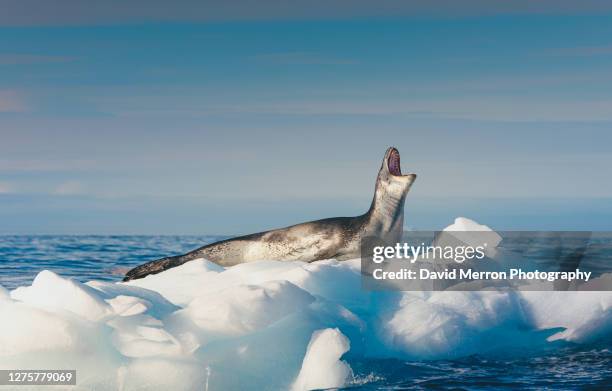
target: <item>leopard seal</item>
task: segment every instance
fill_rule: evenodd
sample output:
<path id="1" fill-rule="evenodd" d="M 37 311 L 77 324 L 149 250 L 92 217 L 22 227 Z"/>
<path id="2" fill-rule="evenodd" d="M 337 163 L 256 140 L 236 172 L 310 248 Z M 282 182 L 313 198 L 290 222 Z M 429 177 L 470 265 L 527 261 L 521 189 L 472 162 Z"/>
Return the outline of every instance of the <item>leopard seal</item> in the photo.
<path id="1" fill-rule="evenodd" d="M 324 259 L 334 258 L 338 260 L 345 260 L 359 257 L 360 239 L 367 236 L 377 236 L 389 242 L 396 242 L 400 239 L 403 228 L 405 198 L 412 184 L 416 178 L 416 174 L 402 174 L 400 166 L 400 153 L 395 147 L 389 147 L 386 152 L 377 176 L 374 195 L 371 205 L 366 213 L 353 217 L 335 217 L 303 223 L 287 227 L 228 239 L 209 244 L 182 255 L 172 256 L 149 262 L 134 268 L 125 275 L 123 281 L 139 279 L 151 274 L 157 274 L 195 259 L 204 258 L 223 266 L 232 266 L 237 264 L 261 260 L 298 261 L 311 262 Z"/>

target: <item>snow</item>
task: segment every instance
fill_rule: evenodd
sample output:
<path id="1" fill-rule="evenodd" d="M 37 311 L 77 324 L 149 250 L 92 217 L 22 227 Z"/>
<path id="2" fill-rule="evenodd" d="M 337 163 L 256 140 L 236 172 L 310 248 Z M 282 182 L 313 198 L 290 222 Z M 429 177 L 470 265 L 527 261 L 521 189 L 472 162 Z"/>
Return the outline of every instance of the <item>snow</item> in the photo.
<path id="1" fill-rule="evenodd" d="M 78 385 L 84 389 L 108 390 L 167 389 L 225 390 L 244 389 L 270 390 L 332 388 L 351 384 L 355 381 L 350 365 L 351 360 L 367 357 L 411 359 L 445 359 L 474 354 L 504 354 L 550 348 L 566 342 L 587 343 L 612 335 L 612 295 L 608 292 L 517 292 L 494 291 L 462 292 L 406 292 L 361 290 L 360 260 L 343 261 L 328 260 L 311 263 L 262 261 L 225 268 L 201 259 L 144 279 L 121 283 L 93 281 L 84 284 L 47 271 L 40 272 L 32 284 L 9 292 L 0 287 L 0 367 L 13 368 L 77 369 Z M 477 224 L 461 217 L 450 227 L 472 230 Z"/>

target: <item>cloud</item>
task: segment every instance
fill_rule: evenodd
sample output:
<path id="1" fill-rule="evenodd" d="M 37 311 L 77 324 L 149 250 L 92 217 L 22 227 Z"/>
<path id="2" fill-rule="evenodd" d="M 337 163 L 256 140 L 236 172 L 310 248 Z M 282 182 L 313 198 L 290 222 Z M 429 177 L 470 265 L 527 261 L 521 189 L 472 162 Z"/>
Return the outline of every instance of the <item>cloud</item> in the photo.
<path id="1" fill-rule="evenodd" d="M 252 60 L 273 64 L 284 65 L 348 65 L 358 63 L 354 60 L 329 56 L 315 52 L 288 52 L 284 53 L 275 53 L 258 55 L 251 57 Z"/>
<path id="2" fill-rule="evenodd" d="M 36 172 L 76 172 L 95 169 L 100 166 L 95 161 L 86 159 L 64 159 L 60 160 L 54 159 L 32 159 L 10 158 L 3 156 L 0 159 L 0 173 L 5 172 L 13 173 Z M 30 145 L 35 145 L 31 141 Z"/>
<path id="3" fill-rule="evenodd" d="M 464 16 L 506 14 L 514 14 L 595 13 L 612 11 L 612 2 L 605 0 L 538 0 L 517 0 L 513 1 L 501 0 L 438 0 L 434 1 L 410 0 L 382 0 L 374 2 L 369 0 L 356 0 L 349 2 L 345 0 L 314 0 L 306 2 L 292 2 L 281 0 L 237 0 L 224 2 L 208 0 L 180 0 L 170 3 L 165 0 L 109 0 L 96 2 L 95 8 L 90 2 L 75 0 L 3 0 L 0 16 L 0 25 L 9 26 L 72 25 L 84 25 L 149 22 L 257 20 L 308 19 L 339 19 L 373 17 L 420 16 Z"/>
<path id="4" fill-rule="evenodd" d="M 544 52 L 545 55 L 556 56 L 579 57 L 585 57 L 607 55 L 612 55 L 612 44 L 607 46 L 589 46 L 573 47 L 565 48 L 549 49 Z"/>
<path id="5" fill-rule="evenodd" d="M 60 184 L 56 187 L 52 193 L 56 195 L 78 195 L 84 193 L 84 189 L 81 183 L 76 181 L 69 181 Z"/>
<path id="6" fill-rule="evenodd" d="M 177 98 L 173 105 L 160 108 L 156 106 L 147 108 L 128 110 L 108 108 L 116 115 L 121 117 L 160 118 L 171 116 L 183 118 L 204 118 L 217 115 L 241 116 L 247 115 L 322 116 L 399 116 L 418 119 L 458 119 L 512 122 L 549 121 L 612 121 L 612 99 L 553 99 L 536 96 L 517 99 L 512 96 L 500 96 L 492 94 L 476 94 L 472 93 L 456 97 L 425 98 L 421 99 L 397 98 L 378 98 L 374 97 L 370 99 L 338 97 L 332 98 L 271 100 L 260 102 L 243 101 L 214 104 L 201 104 L 186 102 Z"/>
<path id="7" fill-rule="evenodd" d="M 51 63 L 63 63 L 73 61 L 74 57 L 45 55 L 26 54 L 8 53 L 4 54 L 0 54 L 0 65 L 21 65 L 28 64 Z"/>
<path id="8" fill-rule="evenodd" d="M 11 90 L 0 90 L 0 113 L 5 112 L 24 112 L 28 110 L 28 108 L 24 101 L 22 97 L 18 92 Z"/>
<path id="9" fill-rule="evenodd" d="M 8 194 L 13 193 L 15 192 L 15 188 L 12 184 L 4 182 L 0 182 L 0 194 Z"/>
<path id="10" fill-rule="evenodd" d="M 218 112 L 256 114 L 309 115 L 367 115 L 380 116 L 396 115 L 419 118 L 459 119 L 520 122 L 527 121 L 612 121 L 612 100 L 585 100 L 562 102 L 548 102 L 535 99 L 519 101 L 515 99 L 509 99 L 493 97 L 477 98 L 466 97 L 454 99 L 377 101 L 367 102 L 349 100 L 290 102 L 276 102 L 268 104 L 254 105 L 243 105 L 231 107 L 217 108 Z"/>

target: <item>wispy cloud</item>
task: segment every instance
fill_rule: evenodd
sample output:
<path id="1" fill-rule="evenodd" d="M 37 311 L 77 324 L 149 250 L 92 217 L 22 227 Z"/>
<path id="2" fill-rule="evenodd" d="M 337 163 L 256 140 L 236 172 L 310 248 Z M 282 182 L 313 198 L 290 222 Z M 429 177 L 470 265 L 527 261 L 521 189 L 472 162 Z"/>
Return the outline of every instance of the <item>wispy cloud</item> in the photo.
<path id="1" fill-rule="evenodd" d="M 0 25 L 11 26 L 72 25 L 97 25 L 101 24 L 158 21 L 214 21 L 247 20 L 344 19 L 350 18 L 437 15 L 457 17 L 480 15 L 511 14 L 556 14 L 608 12 L 612 10 L 612 2 L 600 0 L 541 0 L 537 1 L 477 0 L 439 0 L 431 1 L 409 0 L 381 0 L 376 2 L 364 0 L 354 0 L 349 3 L 345 0 L 314 0 L 306 2 L 290 2 L 274 0 L 235 0 L 231 2 L 223 2 L 207 0 L 181 0 L 169 7 L 167 0 L 136 0 L 126 1 L 110 0 L 96 3 L 96 7 L 92 7 L 89 2 L 80 2 L 72 0 L 3 0 L 0 16 Z"/>
<path id="2" fill-rule="evenodd" d="M 278 53 L 262 54 L 251 57 L 255 61 L 273 64 L 284 65 L 345 65 L 356 64 L 357 60 L 331 56 L 316 52 L 287 52 L 283 53 Z"/>
<path id="3" fill-rule="evenodd" d="M 612 55 L 612 45 L 605 45 L 603 46 L 584 46 L 563 48 L 559 48 L 551 49 L 544 51 L 545 55 L 553 56 L 570 57 L 588 57 L 593 56 Z"/>
<path id="4" fill-rule="evenodd" d="M 16 182 L 0 182 L 0 195 L 15 195 L 38 196 L 94 196 L 81 182 L 73 180 L 68 180 L 58 183 L 51 183 L 47 180 L 39 180 L 23 179 Z"/>
<path id="5" fill-rule="evenodd" d="M 92 170 L 100 166 L 94 160 L 82 159 L 75 159 L 65 158 L 60 160 L 56 159 L 30 159 L 10 158 L 4 157 L 0 157 L 0 173 L 5 172 L 13 173 L 36 172 L 44 173 L 59 172 L 80 172 L 86 170 Z"/>
<path id="6" fill-rule="evenodd" d="M 23 65 L 28 64 L 51 63 L 63 63 L 67 62 L 74 61 L 75 57 L 63 56 L 45 55 L 29 54 L 9 53 L 5 53 L 0 55 L 0 65 Z"/>
<path id="7" fill-rule="evenodd" d="M 84 189 L 83 185 L 79 182 L 75 181 L 68 181 L 63 183 L 62 183 L 56 187 L 52 193 L 56 195 L 78 195 L 84 193 Z"/>
<path id="8" fill-rule="evenodd" d="M 0 90 L 0 112 L 24 112 L 28 110 L 28 108 L 21 94 L 13 90 Z"/>
<path id="9" fill-rule="evenodd" d="M 371 100 L 342 98 L 332 99 L 268 101 L 259 103 L 245 102 L 222 105 L 208 105 L 167 108 L 163 110 L 153 109 L 118 111 L 114 114 L 124 117 L 138 117 L 171 116 L 197 118 L 218 115 L 255 115 L 260 114 L 308 116 L 404 116 L 412 118 L 481 120 L 511 122 L 536 121 L 612 121 L 612 100 L 604 99 L 584 99 L 556 101 L 548 101 L 536 98 L 520 100 L 509 97 L 487 96 L 466 96 L 457 98 L 421 99 L 375 99 Z"/>
<path id="10" fill-rule="evenodd" d="M 15 192 L 15 188 L 12 184 L 5 182 L 0 182 L 0 194 L 9 194 Z"/>

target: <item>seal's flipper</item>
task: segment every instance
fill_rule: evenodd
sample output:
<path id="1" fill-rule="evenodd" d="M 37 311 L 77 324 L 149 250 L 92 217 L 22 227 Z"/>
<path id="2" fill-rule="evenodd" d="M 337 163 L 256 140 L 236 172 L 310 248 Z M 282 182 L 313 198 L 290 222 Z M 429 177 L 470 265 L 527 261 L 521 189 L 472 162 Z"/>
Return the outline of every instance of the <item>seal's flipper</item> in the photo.
<path id="1" fill-rule="evenodd" d="M 134 268 L 127 272 L 123 279 L 124 283 L 126 281 L 143 278 L 148 275 L 152 274 L 156 274 L 168 269 L 178 266 L 184 263 L 178 255 L 173 257 L 168 257 L 146 263 Z"/>

